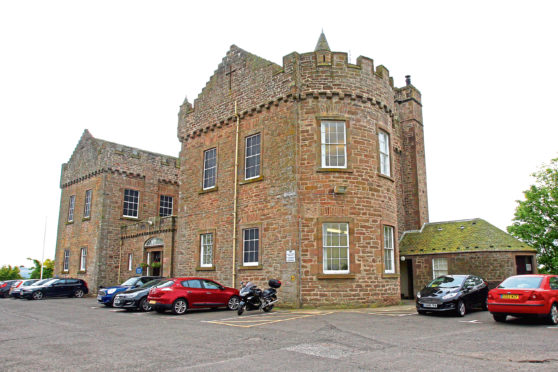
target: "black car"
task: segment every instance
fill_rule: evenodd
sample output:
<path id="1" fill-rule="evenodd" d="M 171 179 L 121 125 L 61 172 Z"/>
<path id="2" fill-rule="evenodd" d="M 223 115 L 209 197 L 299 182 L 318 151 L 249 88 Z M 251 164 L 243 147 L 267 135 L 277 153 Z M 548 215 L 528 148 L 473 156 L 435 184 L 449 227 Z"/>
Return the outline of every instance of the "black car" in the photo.
<path id="1" fill-rule="evenodd" d="M 162 278 L 158 278 L 150 281 L 136 288 L 132 288 L 120 293 L 116 295 L 113 302 L 113 306 L 118 308 L 119 307 L 131 310 L 138 309 L 141 311 L 152 311 L 152 306 L 147 302 L 147 297 L 151 288 L 159 284 L 166 279 Z"/>
<path id="2" fill-rule="evenodd" d="M 52 279 L 38 286 L 33 286 L 24 288 L 21 294 L 21 297 L 29 299 L 39 300 L 45 297 L 75 297 L 80 298 L 89 292 L 87 284 L 83 279 L 65 278 L 63 279 Z"/>
<path id="3" fill-rule="evenodd" d="M 425 314 L 428 312 L 443 312 L 450 311 L 461 317 L 465 315 L 468 309 L 479 306 L 484 310 L 488 309 L 487 304 L 488 288 L 487 284 L 482 278 L 472 275 L 444 275 L 435 279 L 419 292 L 417 294 L 416 308 L 419 314 Z"/>
<path id="4" fill-rule="evenodd" d="M 9 293 L 11 286 L 20 280 L 8 280 L 0 282 L 0 298 L 4 298 L 9 296 Z"/>

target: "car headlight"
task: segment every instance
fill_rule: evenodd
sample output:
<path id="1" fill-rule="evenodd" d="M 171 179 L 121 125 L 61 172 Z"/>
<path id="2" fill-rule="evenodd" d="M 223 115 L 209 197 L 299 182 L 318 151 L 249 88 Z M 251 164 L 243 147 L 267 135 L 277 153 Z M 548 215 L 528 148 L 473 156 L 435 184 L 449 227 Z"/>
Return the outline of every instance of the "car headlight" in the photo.
<path id="1" fill-rule="evenodd" d="M 420 292 L 419 293 L 418 291 L 416 296 L 419 300 L 421 297 L 421 296 Z"/>
<path id="2" fill-rule="evenodd" d="M 443 296 L 442 299 L 446 300 L 449 299 L 456 297 L 458 294 L 458 292 L 454 292 L 456 293 L 449 293 Z"/>
<path id="3" fill-rule="evenodd" d="M 110 289 L 107 291 L 107 294 L 111 294 L 115 292 L 117 290 L 114 288 Z"/>

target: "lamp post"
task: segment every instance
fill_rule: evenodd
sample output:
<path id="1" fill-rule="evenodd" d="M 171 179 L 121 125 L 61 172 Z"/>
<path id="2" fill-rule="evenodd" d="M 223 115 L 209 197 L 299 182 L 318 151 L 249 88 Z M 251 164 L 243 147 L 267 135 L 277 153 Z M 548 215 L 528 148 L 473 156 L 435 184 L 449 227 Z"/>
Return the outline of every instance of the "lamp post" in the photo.
<path id="1" fill-rule="evenodd" d="M 42 251 L 41 268 L 40 278 L 42 281 L 43 277 L 44 257 L 45 244 L 46 240 L 46 235 L 47 221 L 47 217 L 45 217 L 45 223 L 44 234 Z"/>

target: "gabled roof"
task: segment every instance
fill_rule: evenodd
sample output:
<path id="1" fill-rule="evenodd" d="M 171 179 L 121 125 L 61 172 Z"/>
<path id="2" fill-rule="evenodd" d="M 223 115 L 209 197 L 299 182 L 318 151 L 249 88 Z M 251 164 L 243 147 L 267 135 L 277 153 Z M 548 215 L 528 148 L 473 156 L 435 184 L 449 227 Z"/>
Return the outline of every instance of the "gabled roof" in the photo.
<path id="1" fill-rule="evenodd" d="M 508 234 L 482 219 L 476 219 L 442 222 L 424 224 L 420 231 L 408 231 L 403 234 L 400 241 L 400 255 L 414 255 L 446 253 L 485 251 L 521 251 L 536 252 L 536 249 Z"/>

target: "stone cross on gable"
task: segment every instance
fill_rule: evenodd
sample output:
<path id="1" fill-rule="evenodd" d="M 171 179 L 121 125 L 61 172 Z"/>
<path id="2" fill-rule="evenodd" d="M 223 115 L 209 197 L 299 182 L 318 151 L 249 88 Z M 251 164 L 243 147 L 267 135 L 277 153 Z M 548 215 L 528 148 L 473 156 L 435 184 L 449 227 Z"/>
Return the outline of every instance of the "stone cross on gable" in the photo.
<path id="1" fill-rule="evenodd" d="M 232 66 L 229 66 L 229 72 L 225 72 L 227 73 L 225 74 L 229 76 L 229 90 L 232 90 L 232 76 L 233 72 L 237 71 L 236 70 L 235 68 L 233 71 Z"/>

